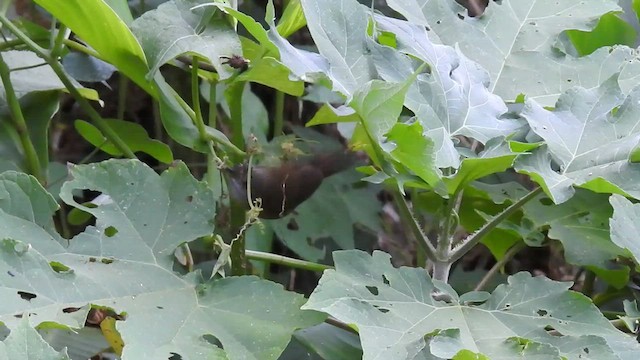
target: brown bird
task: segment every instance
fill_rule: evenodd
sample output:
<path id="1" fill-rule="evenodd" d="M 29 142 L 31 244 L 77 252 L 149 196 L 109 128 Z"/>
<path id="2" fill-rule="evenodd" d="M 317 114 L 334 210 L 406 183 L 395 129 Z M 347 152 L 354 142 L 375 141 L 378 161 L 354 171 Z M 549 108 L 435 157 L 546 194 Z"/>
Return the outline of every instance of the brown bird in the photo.
<path id="1" fill-rule="evenodd" d="M 251 189 L 252 201 L 258 198 L 262 199 L 260 218 L 267 219 L 276 219 L 286 216 L 312 195 L 319 187 L 324 179 L 353 165 L 357 158 L 355 153 L 342 151 L 338 151 L 325 154 L 315 154 L 290 161 L 286 161 L 277 166 L 252 166 Z M 233 200 L 243 203 L 248 207 L 247 192 L 247 165 L 238 165 L 228 170 L 227 180 L 230 196 Z"/>

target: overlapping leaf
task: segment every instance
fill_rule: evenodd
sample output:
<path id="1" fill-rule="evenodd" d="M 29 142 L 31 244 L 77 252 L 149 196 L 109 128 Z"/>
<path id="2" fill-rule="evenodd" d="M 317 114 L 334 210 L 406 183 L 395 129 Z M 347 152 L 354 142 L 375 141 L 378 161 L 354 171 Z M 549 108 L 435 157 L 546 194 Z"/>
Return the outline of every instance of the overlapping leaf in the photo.
<path id="1" fill-rule="evenodd" d="M 433 283 L 423 268 L 392 268 L 389 255 L 376 251 L 373 256 L 357 251 L 334 252 L 336 269 L 327 271 L 304 308 L 324 311 L 344 322 L 355 325 L 360 333 L 365 359 L 405 359 L 422 358 L 434 354 L 450 356 L 464 350 L 480 353 L 492 359 L 511 359 L 520 357 L 552 359 L 594 356 L 600 359 L 634 359 L 640 347 L 633 338 L 615 329 L 588 299 L 579 293 L 568 291 L 571 284 L 556 282 L 540 277 L 533 278 L 527 273 L 519 273 L 509 278 L 508 284 L 501 285 L 491 294 L 474 292 L 459 296 L 441 283 Z M 556 329 L 562 336 L 551 336 L 546 331 L 547 326 Z M 443 295 L 452 299 L 448 303 L 437 298 Z"/>
<path id="2" fill-rule="evenodd" d="M 71 359 L 67 354 L 66 348 L 59 352 L 56 351 L 42 339 L 36 330 L 32 328 L 29 324 L 28 316 L 25 315 L 16 328 L 4 342 L 0 342 L 0 359 L 29 359 L 52 360 L 67 360 Z"/>
<path id="3" fill-rule="evenodd" d="M 59 324 L 73 328 L 83 327 L 84 319 L 76 309 L 89 304 L 105 306 L 126 314 L 126 318 L 116 323 L 125 345 L 122 359 L 149 359 L 170 357 L 171 353 L 178 354 L 184 359 L 200 359 L 211 356 L 253 359 L 276 359 L 288 342 L 294 329 L 320 322 L 323 316 L 312 312 L 300 312 L 299 308 L 305 300 L 302 296 L 287 292 L 279 285 L 253 277 L 241 277 L 205 282 L 195 273 L 182 276 L 172 271 L 174 250 L 181 244 L 211 233 L 215 206 L 211 190 L 204 184 L 193 179 L 184 165 L 179 164 L 158 176 L 153 170 L 139 162 L 110 160 L 102 163 L 74 167 L 71 174 L 74 179 L 63 186 L 61 197 L 64 201 L 96 216 L 96 223 L 69 241 L 69 245 L 55 233 L 50 219 L 56 204 L 31 176 L 9 172 L 2 174 L 0 198 L 0 295 L 3 300 L 0 321 L 15 330 L 17 314 L 30 313 L 32 324 Z M 86 189 L 109 195 L 111 201 L 95 207 L 85 207 L 75 201 L 71 192 Z M 225 350 L 216 345 L 218 340 Z"/>
<path id="4" fill-rule="evenodd" d="M 520 93 L 525 93 L 546 105 L 552 105 L 562 91 L 578 84 L 587 88 L 596 86 L 621 69 L 634 55 L 627 49 L 615 49 L 612 53 L 604 49 L 584 58 L 576 59 L 557 50 L 560 34 L 567 29 L 589 30 L 594 27 L 599 17 L 608 12 L 620 10 L 615 0 L 594 0 L 590 1 L 574 0 L 528 0 L 490 1 L 484 15 L 478 18 L 467 17 L 466 10 L 454 2 L 447 0 L 391 0 L 387 3 L 411 22 L 428 27 L 445 44 L 451 45 L 458 44 L 465 55 L 481 64 L 490 73 L 492 81 L 491 90 L 506 100 L 513 100 Z"/>
<path id="5" fill-rule="evenodd" d="M 202 8 L 193 8 L 197 5 L 209 2 L 205 1 L 176 0 L 161 4 L 157 9 L 147 12 L 133 22 L 131 28 L 144 50 L 151 69 L 146 79 L 152 79 L 160 66 L 180 55 L 188 53 L 198 54 L 207 59 L 214 67 L 222 79 L 227 78 L 233 73 L 234 69 L 222 64 L 225 60 L 222 56 L 242 55 L 242 51 L 238 36 L 227 20 L 215 14 L 220 10 L 214 6 L 209 6 Z"/>
<path id="6" fill-rule="evenodd" d="M 301 0 L 308 27 L 319 52 L 329 62 L 329 70 L 328 74 L 333 83 L 333 89 L 349 96 L 358 88 L 370 80 L 375 79 L 375 70 L 372 65 L 370 54 L 365 45 L 367 34 L 368 19 L 364 8 L 355 0 Z"/>
<path id="7" fill-rule="evenodd" d="M 405 104 L 423 124 L 427 133 L 435 142 L 438 167 L 459 167 L 460 158 L 451 138 L 460 135 L 470 137 L 484 144 L 491 138 L 509 135 L 521 126 L 518 122 L 508 119 L 500 119 L 507 109 L 501 98 L 489 92 L 489 77 L 486 71 L 470 60 L 457 49 L 432 43 L 425 28 L 406 22 L 376 15 L 376 21 L 380 30 L 395 34 L 398 49 L 371 44 L 376 66 L 381 77 L 388 81 L 403 81 L 410 75 L 414 66 L 405 53 L 423 61 L 431 67 L 430 74 L 421 74 L 408 91 Z"/>
<path id="8" fill-rule="evenodd" d="M 137 41 L 127 26 L 126 19 L 119 18 L 117 13 L 103 0 L 71 0 L 62 2 L 55 0 L 36 0 L 35 2 L 72 30 L 75 34 L 99 53 L 102 59 L 117 67 L 120 71 L 129 77 L 139 86 L 155 96 L 155 89 L 144 77 L 148 69 L 142 49 Z"/>
<path id="9" fill-rule="evenodd" d="M 626 99 L 620 90 L 615 75 L 597 88 L 589 90 L 578 88 L 571 89 L 562 95 L 553 111 L 547 110 L 533 100 L 527 100 L 522 115 L 529 123 L 533 131 L 545 140 L 547 145 L 535 150 L 532 155 L 523 157 L 516 163 L 516 169 L 529 174 L 544 187 L 548 195 L 558 204 L 567 200 L 574 194 L 573 184 L 599 192 L 609 192 L 626 193 L 640 198 L 640 183 L 636 180 L 640 174 L 640 164 L 630 163 L 629 157 L 640 140 L 640 89 L 636 88 Z"/>
<path id="10" fill-rule="evenodd" d="M 584 190 L 579 190 L 576 195 L 566 202 L 558 205 L 550 204 L 545 204 L 541 201 L 532 201 L 524 206 L 524 215 L 532 222 L 534 226 L 541 229 L 549 227 L 548 237 L 559 240 L 563 243 L 565 257 L 568 262 L 578 265 L 591 265 L 606 269 L 608 261 L 622 254 L 622 249 L 612 242 L 609 232 L 608 223 L 612 213 L 611 207 L 607 201 L 607 194 L 597 194 Z"/>

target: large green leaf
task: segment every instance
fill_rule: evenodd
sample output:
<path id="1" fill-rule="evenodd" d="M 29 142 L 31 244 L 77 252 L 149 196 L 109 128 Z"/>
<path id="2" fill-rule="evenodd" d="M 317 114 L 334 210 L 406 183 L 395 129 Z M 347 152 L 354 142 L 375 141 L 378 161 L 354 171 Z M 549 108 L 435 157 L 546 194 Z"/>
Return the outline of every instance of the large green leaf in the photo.
<path id="1" fill-rule="evenodd" d="M 319 285 L 303 308 L 323 311 L 344 322 L 356 327 L 360 335 L 364 353 L 363 359 L 409 359 L 441 357 L 448 358 L 463 350 L 481 353 L 491 359 L 531 358 L 536 359 L 584 358 L 605 359 L 635 359 L 640 348 L 635 339 L 615 329 L 590 301 L 586 296 L 568 290 L 572 284 L 552 281 L 542 277 L 533 278 L 529 273 L 519 273 L 510 277 L 507 284 L 499 285 L 492 294 L 473 292 L 460 296 L 443 283 L 432 281 L 424 269 L 403 267 L 398 269 L 391 267 L 390 256 L 378 251 L 371 256 L 361 251 L 334 252 L 336 270 L 326 270 Z M 551 336 L 546 332 L 547 327 L 555 329 L 561 336 Z"/>
<path id="2" fill-rule="evenodd" d="M 476 18 L 466 17 L 466 10 L 451 0 L 389 0 L 388 4 L 411 22 L 428 28 L 442 43 L 450 45 L 458 44 L 464 54 L 487 69 L 492 79 L 490 90 L 508 100 L 514 100 L 519 93 L 525 93 L 546 105 L 552 105 L 562 91 L 576 85 L 587 87 L 596 86 L 616 72 L 633 56 L 628 54 L 613 61 L 608 51 L 597 52 L 591 56 L 577 60 L 559 51 L 557 44 L 563 31 L 573 29 L 588 31 L 594 27 L 598 18 L 608 12 L 620 10 L 615 0 L 593 0 L 589 1 L 575 0 L 530 0 L 490 1 L 484 15 Z M 591 73 L 595 76 L 580 76 L 585 73 Z"/>
<path id="3" fill-rule="evenodd" d="M 302 329 L 294 333 L 294 338 L 316 353 L 320 355 L 322 359 L 341 360 L 353 360 L 362 358 L 362 351 L 358 337 L 352 333 L 342 329 L 324 323 L 306 329 Z"/>
<path id="4" fill-rule="evenodd" d="M 301 0 L 302 5 L 309 30 L 320 53 L 329 64 L 329 76 L 333 82 L 333 89 L 349 96 L 364 84 L 375 78 L 375 71 L 372 65 L 371 56 L 366 48 L 367 30 L 368 21 L 366 11 L 356 0 Z M 289 66 L 283 56 L 282 61 Z"/>
<path id="5" fill-rule="evenodd" d="M 568 200 L 574 193 L 573 185 L 584 187 L 597 192 L 630 194 L 635 197 L 640 197 L 640 182 L 636 181 L 640 175 L 640 165 L 629 162 L 630 155 L 640 140 L 640 87 L 626 97 L 622 94 L 615 76 L 597 88 L 589 90 L 581 88 L 574 88 L 564 93 L 559 99 L 553 111 L 547 110 L 533 100 L 527 100 L 521 114 L 529 123 L 532 130 L 546 141 L 547 146 L 536 149 L 533 154 L 521 157 L 516 164 L 516 169 L 529 174 L 544 187 L 548 195 L 557 203 Z M 559 171 L 554 170 L 557 163 Z"/>
<path id="6" fill-rule="evenodd" d="M 194 122 L 195 113 L 188 107 L 176 92 L 176 91 L 167 84 L 161 73 L 157 72 L 154 78 L 154 82 L 158 90 L 161 119 L 164 127 L 169 135 L 180 144 L 200 152 L 206 153 L 209 151 L 205 141 L 200 136 L 200 134 Z M 215 128 L 209 126 L 205 126 L 206 135 L 207 139 L 213 139 L 217 142 L 228 147 L 235 151 L 240 150 L 232 144 L 225 134 Z"/>
<path id="7" fill-rule="evenodd" d="M 294 76 L 302 80 L 311 82 L 319 78 L 323 78 L 330 75 L 329 71 L 330 65 L 326 58 L 320 54 L 297 48 L 292 45 L 279 34 L 273 23 L 270 23 L 271 27 L 268 31 L 268 37 L 279 50 L 281 62 L 289 68 Z M 333 86 L 336 90 L 340 91 L 343 89 Z M 331 79 L 335 82 L 337 80 Z"/>
<path id="8" fill-rule="evenodd" d="M 279 34 L 286 38 L 307 24 L 306 18 L 304 16 L 300 0 L 289 0 L 281 17 L 278 23 L 277 29 Z"/>
<path id="9" fill-rule="evenodd" d="M 305 299 L 300 295 L 288 292 L 279 285 L 251 276 L 205 281 L 196 273 L 181 275 L 173 270 L 175 249 L 182 244 L 212 233 L 216 202 L 206 184 L 195 180 L 181 162 L 158 176 L 152 169 L 137 161 L 110 160 L 102 163 L 72 167 L 71 180 L 63 186 L 61 197 L 65 202 L 95 216 L 97 223 L 67 242 L 54 233 L 51 214 L 57 205 L 32 177 L 11 172 L 0 175 L 5 190 L 0 191 L 0 268 L 0 295 L 3 299 L 0 320 L 15 332 L 18 320 L 16 314 L 31 313 L 31 324 L 47 327 L 63 326 L 80 329 L 85 320 L 75 308 L 90 304 L 107 307 L 127 316 L 116 324 L 125 344 L 122 359 L 167 359 L 174 353 L 184 359 L 221 358 L 276 359 L 285 347 L 295 329 L 322 322 L 322 314 L 299 310 Z M 110 197 L 110 201 L 93 208 L 76 203 L 73 193 L 86 188 Z"/>
<path id="10" fill-rule="evenodd" d="M 200 55 L 209 61 L 215 68 L 221 79 L 229 78 L 236 70 L 222 63 L 226 61 L 223 56 L 242 55 L 242 49 L 238 36 L 227 20 L 221 16 L 217 7 L 212 6 L 193 8 L 195 6 L 208 1 L 175 0 L 161 4 L 157 9 L 147 12 L 133 22 L 131 28 L 143 47 L 151 68 L 147 75 L 148 79 L 152 79 L 161 66 L 180 55 L 190 53 Z"/>
<path id="11" fill-rule="evenodd" d="M 236 78 L 239 81 L 248 81 L 262 84 L 283 92 L 290 95 L 297 96 L 301 96 L 304 91 L 304 83 L 299 80 L 293 80 L 289 79 L 290 70 L 280 62 L 274 58 L 270 57 L 266 57 L 254 60 L 249 70 L 243 73 Z"/>
<path id="12" fill-rule="evenodd" d="M 406 93 L 411 83 L 407 77 L 403 82 L 387 82 L 379 80 L 373 80 L 358 88 L 353 95 L 353 99 L 349 104 L 360 117 L 363 124 L 372 140 L 380 142 L 394 126 L 397 122 L 402 109 Z"/>
<path id="13" fill-rule="evenodd" d="M 36 3 L 44 8 L 74 32 L 79 37 L 100 54 L 101 58 L 115 66 L 124 74 L 130 78 L 139 86 L 151 94 L 156 95 L 152 84 L 145 79 L 148 68 L 142 48 L 129 29 L 126 24 L 104 0 L 35 0 Z"/>
<path id="14" fill-rule="evenodd" d="M 489 76 L 486 71 L 470 60 L 456 48 L 432 43 L 424 27 L 377 15 L 376 20 L 380 30 L 396 34 L 397 49 L 379 45 L 370 45 L 374 56 L 376 68 L 383 79 L 396 82 L 406 80 L 416 66 L 410 58 L 417 58 L 428 64 L 431 68 L 430 74 L 421 74 L 409 89 L 406 97 L 405 106 L 410 109 L 423 124 L 427 133 L 435 142 L 438 167 L 458 167 L 460 163 L 460 155 L 455 148 L 453 138 L 460 135 L 470 137 L 484 144 L 490 139 L 499 136 L 506 136 L 517 130 L 522 125 L 515 121 L 500 118 L 507 110 L 503 100 L 489 91 Z"/>
<path id="15" fill-rule="evenodd" d="M 395 143 L 395 147 L 389 153 L 393 159 L 399 162 L 413 172 L 427 184 L 434 188 L 441 185 L 441 178 L 442 174 L 435 164 L 435 154 L 433 142 L 430 138 L 424 136 L 422 127 L 420 123 L 416 122 L 412 124 L 397 123 L 387 134 L 387 140 L 391 142 Z"/>

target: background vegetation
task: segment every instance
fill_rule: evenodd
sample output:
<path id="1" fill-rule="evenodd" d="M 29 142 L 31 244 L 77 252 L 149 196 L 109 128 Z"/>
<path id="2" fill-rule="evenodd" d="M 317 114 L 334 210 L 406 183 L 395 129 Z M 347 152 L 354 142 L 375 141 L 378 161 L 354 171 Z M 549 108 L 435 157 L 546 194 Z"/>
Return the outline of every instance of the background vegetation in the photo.
<path id="1" fill-rule="evenodd" d="M 232 1 L 19 0 L 2 2 L 0 62 L 0 359 L 209 359 L 636 359 L 639 353 L 637 305 L 640 215 L 640 106 L 637 1 L 625 0 L 379 1 L 334 0 Z M 268 216 L 269 199 L 231 198 L 233 181 L 248 183 L 263 170 L 287 168 L 284 180 L 266 188 L 293 198 L 296 190 L 324 180 L 310 198 L 284 216 Z M 352 167 L 324 179 L 305 175 L 320 153 L 354 157 Z M 259 170 L 237 177 L 238 164 Z"/>

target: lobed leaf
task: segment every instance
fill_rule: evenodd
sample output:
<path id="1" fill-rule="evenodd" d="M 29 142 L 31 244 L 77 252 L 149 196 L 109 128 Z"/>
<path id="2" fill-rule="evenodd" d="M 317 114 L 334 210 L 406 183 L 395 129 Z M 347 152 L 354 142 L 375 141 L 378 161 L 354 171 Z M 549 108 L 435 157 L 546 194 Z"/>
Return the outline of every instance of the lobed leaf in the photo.
<path id="1" fill-rule="evenodd" d="M 371 255 L 353 250 L 334 252 L 335 270 L 326 270 L 319 285 L 303 308 L 323 311 L 340 320 L 357 328 L 361 339 L 365 359 L 403 359 L 422 358 L 433 355 L 448 357 L 464 350 L 482 354 L 491 359 L 503 359 L 538 357 L 546 359 L 563 357 L 573 358 L 592 356 L 602 359 L 635 359 L 633 352 L 640 351 L 640 347 L 634 339 L 615 329 L 585 296 L 568 290 L 571 284 L 558 282 L 524 273 L 519 273 L 509 277 L 508 284 L 499 285 L 491 295 L 481 300 L 478 293 L 469 293 L 459 297 L 430 279 L 424 269 L 403 267 L 396 269 L 391 266 L 390 256 L 378 251 Z M 550 336 L 546 330 L 547 326 L 555 329 L 561 336 Z"/>

